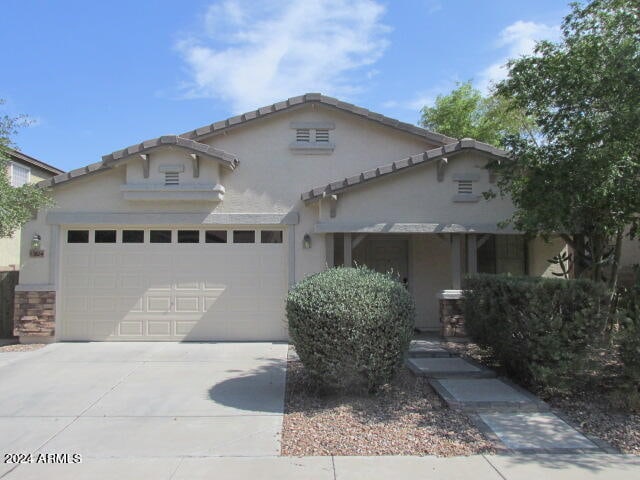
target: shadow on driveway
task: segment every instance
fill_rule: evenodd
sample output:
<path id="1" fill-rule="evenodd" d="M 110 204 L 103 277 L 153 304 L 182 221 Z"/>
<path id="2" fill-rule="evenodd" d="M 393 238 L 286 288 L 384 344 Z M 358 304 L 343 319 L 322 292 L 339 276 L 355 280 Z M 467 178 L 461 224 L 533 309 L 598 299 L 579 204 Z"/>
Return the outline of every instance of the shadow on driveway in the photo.
<path id="1" fill-rule="evenodd" d="M 286 371 L 286 360 L 269 359 L 269 363 L 240 376 L 228 379 L 216 384 L 209 389 L 209 398 L 219 404 L 239 409 L 259 413 L 269 413 L 282 414 L 284 409 L 284 402 Z"/>

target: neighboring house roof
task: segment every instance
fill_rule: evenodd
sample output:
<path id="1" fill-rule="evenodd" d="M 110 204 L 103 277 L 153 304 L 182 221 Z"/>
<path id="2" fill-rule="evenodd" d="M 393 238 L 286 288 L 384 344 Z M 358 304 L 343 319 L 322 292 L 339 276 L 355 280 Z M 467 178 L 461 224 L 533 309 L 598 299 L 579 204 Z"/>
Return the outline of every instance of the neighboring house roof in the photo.
<path id="1" fill-rule="evenodd" d="M 305 105 L 314 103 L 325 105 L 401 131 L 419 136 L 434 143 L 442 145 L 456 141 L 457 139 L 427 130 L 414 125 L 397 120 L 355 105 L 341 101 L 335 98 L 316 93 L 307 93 L 300 96 L 292 97 L 284 101 L 279 102 L 261 108 L 183 133 L 181 137 L 198 140 L 245 124 L 283 112 L 298 108 Z"/>
<path id="2" fill-rule="evenodd" d="M 431 163 L 444 158 L 449 158 L 465 151 L 471 150 L 494 157 L 509 158 L 508 153 L 490 145 L 467 138 L 405 158 L 379 167 L 375 169 L 365 171 L 355 175 L 341 179 L 319 187 L 314 188 L 302 194 L 301 199 L 308 203 L 319 200 L 327 195 L 332 195 L 380 178 L 406 171 L 416 166 Z"/>
<path id="3" fill-rule="evenodd" d="M 70 181 L 86 175 L 100 172 L 111 169 L 117 164 L 135 155 L 143 155 L 164 146 L 173 146 L 195 154 L 206 156 L 219 162 L 225 167 L 233 171 L 239 163 L 239 160 L 233 155 L 225 151 L 191 140 L 174 135 L 168 135 L 149 140 L 114 152 L 102 157 L 102 161 L 58 175 L 38 183 L 41 185 L 48 186 L 56 185 Z"/>
<path id="4" fill-rule="evenodd" d="M 7 151 L 8 155 L 12 160 L 29 165 L 35 167 L 52 174 L 53 175 L 57 175 L 63 173 L 63 170 L 59 169 L 41 161 L 14 149 L 8 148 Z"/>

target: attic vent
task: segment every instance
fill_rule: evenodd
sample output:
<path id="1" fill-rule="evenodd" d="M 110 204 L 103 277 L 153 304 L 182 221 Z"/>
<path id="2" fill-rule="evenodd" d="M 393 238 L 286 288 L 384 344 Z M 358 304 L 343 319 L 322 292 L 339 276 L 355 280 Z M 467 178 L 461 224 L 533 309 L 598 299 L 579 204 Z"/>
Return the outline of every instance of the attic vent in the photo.
<path id="1" fill-rule="evenodd" d="M 329 130 L 327 129 L 316 129 L 316 134 L 315 136 L 316 142 L 320 142 L 327 143 L 329 142 Z"/>
<path id="2" fill-rule="evenodd" d="M 297 129 L 296 132 L 296 141 L 299 142 L 310 142 L 310 129 Z"/>
<path id="3" fill-rule="evenodd" d="M 179 172 L 165 172 L 165 185 L 179 185 Z"/>
<path id="4" fill-rule="evenodd" d="M 472 194 L 473 192 L 473 185 L 471 180 L 459 180 L 458 183 L 458 194 Z"/>

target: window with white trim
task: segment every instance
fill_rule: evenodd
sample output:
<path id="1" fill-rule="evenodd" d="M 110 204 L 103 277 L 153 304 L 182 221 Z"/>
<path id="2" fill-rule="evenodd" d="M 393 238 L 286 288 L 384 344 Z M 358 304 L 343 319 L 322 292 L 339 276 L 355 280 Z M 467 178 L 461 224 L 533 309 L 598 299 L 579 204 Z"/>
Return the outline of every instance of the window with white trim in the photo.
<path id="1" fill-rule="evenodd" d="M 29 183 L 30 179 L 30 168 L 17 164 L 13 163 L 11 165 L 10 180 L 11 178 L 11 185 L 15 187 L 19 187 Z"/>

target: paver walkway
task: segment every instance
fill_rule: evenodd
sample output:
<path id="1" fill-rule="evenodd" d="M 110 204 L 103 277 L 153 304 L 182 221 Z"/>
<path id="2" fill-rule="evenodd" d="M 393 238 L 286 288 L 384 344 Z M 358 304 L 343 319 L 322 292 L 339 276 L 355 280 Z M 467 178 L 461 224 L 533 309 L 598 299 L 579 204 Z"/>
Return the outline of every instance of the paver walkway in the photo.
<path id="1" fill-rule="evenodd" d="M 544 402 L 529 392 L 503 378 L 497 378 L 495 372 L 470 360 L 462 358 L 443 347 L 438 339 L 420 339 L 412 342 L 407 363 L 408 368 L 417 375 L 426 377 L 433 388 L 451 408 L 465 412 L 483 432 L 486 436 L 503 445 L 505 451 L 535 453 L 616 452 L 611 447 L 596 439 L 589 439 L 568 424 Z"/>

